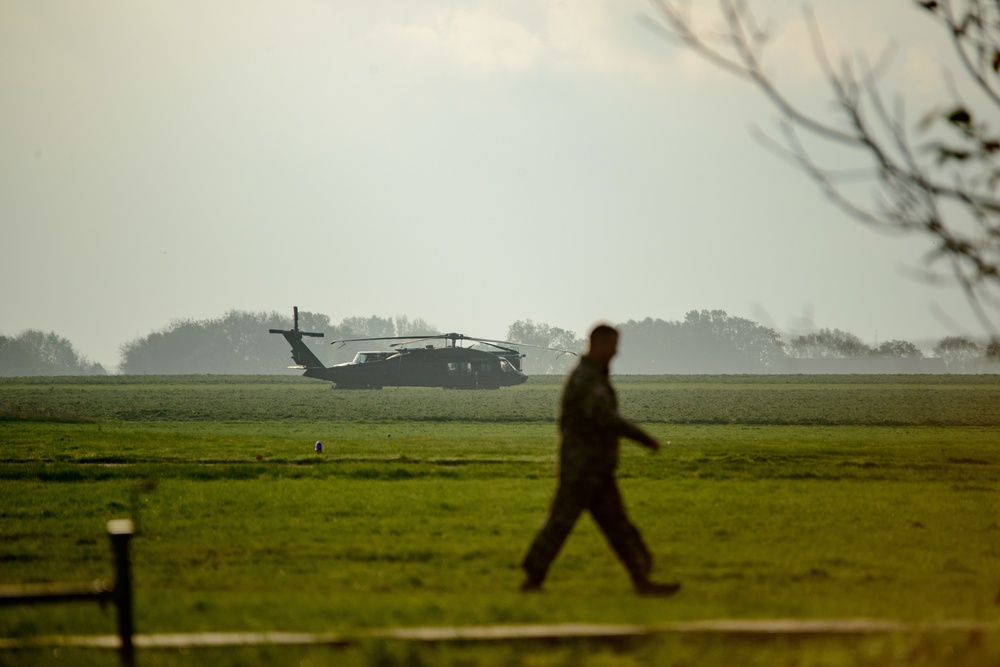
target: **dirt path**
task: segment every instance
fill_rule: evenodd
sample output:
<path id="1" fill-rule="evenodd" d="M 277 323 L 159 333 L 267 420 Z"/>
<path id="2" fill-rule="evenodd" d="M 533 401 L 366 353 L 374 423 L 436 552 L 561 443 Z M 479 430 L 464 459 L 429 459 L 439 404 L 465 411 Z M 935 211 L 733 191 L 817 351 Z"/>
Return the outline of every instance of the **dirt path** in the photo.
<path id="1" fill-rule="evenodd" d="M 780 619 L 687 621 L 648 625 L 569 624 L 545 624 L 380 629 L 347 635 L 327 633 L 261 632 L 142 634 L 134 635 L 135 648 L 155 649 L 267 645 L 319 645 L 346 646 L 368 639 L 387 639 L 429 643 L 526 640 L 621 639 L 669 634 L 749 635 L 766 636 L 793 635 L 850 635 L 922 632 L 940 630 L 1000 632 L 1000 623 L 993 621 L 959 620 L 926 622 L 908 622 L 863 618 L 859 619 Z M 42 636 L 19 638 L 0 638 L 0 650 L 51 647 L 76 647 L 116 649 L 121 646 L 117 635 L 95 635 L 91 636 Z"/>

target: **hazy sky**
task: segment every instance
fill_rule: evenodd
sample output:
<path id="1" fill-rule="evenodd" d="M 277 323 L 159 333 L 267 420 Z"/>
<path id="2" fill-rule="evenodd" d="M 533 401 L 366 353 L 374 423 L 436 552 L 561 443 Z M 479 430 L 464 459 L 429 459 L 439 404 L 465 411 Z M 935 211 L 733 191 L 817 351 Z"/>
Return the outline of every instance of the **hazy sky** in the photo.
<path id="1" fill-rule="evenodd" d="M 314 0 L 111 0 L 97 1 L 0 0 L 0 333 L 12 336 L 30 327 L 65 335 L 89 359 L 115 368 L 120 345 L 183 318 L 216 318 L 230 309 L 291 311 L 293 305 L 332 317 L 409 315 L 471 336 L 502 337 L 510 323 L 527 318 L 583 333 L 595 320 L 680 319 L 690 309 L 722 309 L 792 334 L 822 327 L 846 329 L 866 340 L 918 340 L 981 332 L 958 291 L 930 287 L 908 275 L 929 248 L 922 240 L 885 237 L 836 212 L 807 179 L 752 139 L 749 124 L 773 130 L 776 115 L 753 90 L 651 33 L 636 17 L 656 12 L 645 0 Z M 825 0 L 814 4 L 830 48 L 879 50 L 893 33 L 911 36 L 898 45 L 891 81 L 917 118 L 940 88 L 940 34 L 910 0 Z M 769 0 L 754 3 L 778 28 L 769 69 L 807 104 L 821 99 L 797 1 Z"/>

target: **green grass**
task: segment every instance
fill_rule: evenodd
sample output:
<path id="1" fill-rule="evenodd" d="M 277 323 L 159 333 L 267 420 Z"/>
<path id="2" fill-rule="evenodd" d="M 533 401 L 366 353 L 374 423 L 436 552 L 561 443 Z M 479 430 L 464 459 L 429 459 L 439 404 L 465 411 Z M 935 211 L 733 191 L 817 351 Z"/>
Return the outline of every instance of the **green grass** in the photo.
<path id="1" fill-rule="evenodd" d="M 496 391 L 462 391 L 421 388 L 388 388 L 378 391 L 328 391 L 326 383 L 301 378 L 238 376 L 167 376 L 159 378 L 113 376 L 58 378 L 0 378 L 0 421 L 104 421 L 311 422 L 319 420 L 350 422 L 404 421 L 409 422 L 550 423 L 554 420 L 561 387 L 560 377 L 533 377 L 527 384 Z M 638 422 L 671 424 L 936 425 L 1000 426 L 1000 376 L 626 376 L 618 380 L 622 409 Z"/>
<path id="2" fill-rule="evenodd" d="M 82 581 L 111 574 L 104 522 L 132 514 L 142 530 L 133 544 L 138 632 L 274 630 L 349 633 L 374 627 L 554 622 L 652 623 L 713 618 L 798 618 L 865 617 L 907 620 L 976 619 L 1000 623 L 1000 452 L 997 448 L 997 383 L 989 378 L 809 378 L 619 378 L 624 412 L 652 416 L 642 421 L 666 446 L 657 456 L 625 444 L 620 478 L 627 505 L 656 555 L 660 578 L 683 580 L 684 592 L 669 600 L 639 599 L 590 520 L 582 521 L 554 566 L 544 595 L 520 596 L 518 563 L 546 511 L 554 485 L 558 380 L 551 377 L 498 393 L 387 389 L 380 392 L 328 392 L 325 386 L 285 378 L 193 378 L 0 381 L 0 583 Z M 1000 664 L 1000 632 L 836 638 L 664 637 L 615 645 L 585 643 L 423 647 L 372 641 L 350 649 L 269 648 L 140 653 L 141 664 L 571 665 L 714 664 Z M 0 608 L 0 636 L 112 633 L 114 614 L 79 605 Z M 115 664 L 113 653 L 61 650 L 0 653 L 2 664 Z M 740 418 L 750 406 L 766 406 L 754 418 Z M 702 417 L 677 416 L 684 404 Z M 316 439 L 326 444 L 322 456 L 312 452 Z"/>

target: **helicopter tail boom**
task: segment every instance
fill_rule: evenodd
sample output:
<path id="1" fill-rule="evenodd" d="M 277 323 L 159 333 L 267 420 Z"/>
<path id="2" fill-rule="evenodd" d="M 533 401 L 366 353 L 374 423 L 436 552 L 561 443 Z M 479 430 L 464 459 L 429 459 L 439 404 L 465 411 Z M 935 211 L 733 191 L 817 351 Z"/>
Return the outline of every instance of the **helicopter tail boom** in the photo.
<path id="1" fill-rule="evenodd" d="M 269 333 L 282 335 L 290 345 L 292 349 L 292 358 L 300 369 L 326 368 L 323 364 L 303 341 L 303 336 L 316 337 L 323 337 L 324 333 L 304 332 L 298 329 L 298 308 L 294 307 L 294 313 L 293 328 L 290 330 L 270 329 Z"/>

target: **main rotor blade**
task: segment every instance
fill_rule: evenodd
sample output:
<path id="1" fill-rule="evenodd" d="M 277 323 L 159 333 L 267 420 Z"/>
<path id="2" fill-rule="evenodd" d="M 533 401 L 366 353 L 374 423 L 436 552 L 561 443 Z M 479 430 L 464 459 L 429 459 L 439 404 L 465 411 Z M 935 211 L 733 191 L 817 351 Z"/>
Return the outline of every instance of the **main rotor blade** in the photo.
<path id="1" fill-rule="evenodd" d="M 519 353 L 518 349 L 511 349 L 506 346 L 528 347 L 579 356 L 578 352 L 564 349 L 502 340 L 479 338 L 456 333 L 446 333 L 442 334 L 401 336 L 388 336 L 335 340 L 331 344 L 344 344 L 352 342 L 381 341 L 403 341 L 390 344 L 390 347 L 394 347 L 432 340 L 471 341 L 488 345 L 508 352 Z"/>
<path id="2" fill-rule="evenodd" d="M 332 341 L 331 344 L 342 344 L 352 342 L 381 341 L 379 340 L 410 340 L 416 337 L 412 336 L 384 336 L 382 337 L 371 337 L 365 338 L 345 339 Z M 439 338 L 442 336 L 431 336 L 426 339 Z"/>
<path id="3" fill-rule="evenodd" d="M 415 334 L 407 336 L 389 336 L 349 339 L 333 341 L 331 344 L 342 343 L 371 341 L 392 340 L 405 341 L 402 343 L 396 343 L 395 345 L 426 341 L 427 340 L 450 340 L 454 341 L 461 340 L 477 340 L 461 334 L 453 333 L 445 333 L 441 334 Z"/>
<path id="4" fill-rule="evenodd" d="M 486 339 L 481 339 L 469 338 L 469 339 L 499 347 L 499 344 L 511 345 L 521 347 L 527 347 L 558 352 L 562 354 L 570 354 L 576 356 L 580 355 L 576 352 L 563 349 L 537 345 L 522 343 L 511 341 L 505 341 Z M 501 347 L 500 349 L 506 349 Z"/>

